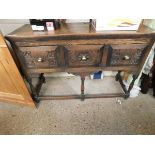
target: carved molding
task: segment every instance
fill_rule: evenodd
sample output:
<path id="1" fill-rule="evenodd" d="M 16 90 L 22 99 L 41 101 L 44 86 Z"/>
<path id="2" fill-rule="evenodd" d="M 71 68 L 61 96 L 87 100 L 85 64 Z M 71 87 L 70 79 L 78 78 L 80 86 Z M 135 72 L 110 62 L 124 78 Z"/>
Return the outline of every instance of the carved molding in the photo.
<path id="1" fill-rule="evenodd" d="M 52 66 L 57 66 L 56 56 L 55 51 L 50 51 L 52 52 L 48 52 L 47 56 L 47 60 L 49 64 L 50 68 Z"/>

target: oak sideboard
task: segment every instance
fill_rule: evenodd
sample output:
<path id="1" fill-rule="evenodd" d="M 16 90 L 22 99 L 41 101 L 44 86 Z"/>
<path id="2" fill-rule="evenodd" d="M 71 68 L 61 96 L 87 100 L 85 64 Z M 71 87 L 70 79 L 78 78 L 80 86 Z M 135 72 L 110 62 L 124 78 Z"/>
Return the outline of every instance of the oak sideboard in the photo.
<path id="1" fill-rule="evenodd" d="M 11 33 L 5 37 L 10 43 L 13 49 L 14 54 L 19 63 L 20 68 L 22 73 L 26 79 L 30 86 L 33 100 L 37 103 L 41 100 L 48 99 L 79 99 L 83 100 L 87 98 L 117 97 L 117 96 L 121 97 L 128 98 L 135 81 L 139 74 L 148 56 L 153 44 L 155 40 L 155 33 L 153 30 L 142 24 L 139 27 L 138 31 L 101 31 L 97 32 L 91 27 L 89 23 L 62 23 L 60 29 L 53 31 L 42 31 L 38 32 L 32 31 L 30 24 L 25 25 Z M 44 96 L 39 95 L 42 85 L 46 81 L 43 73 L 50 73 L 53 72 L 67 72 L 81 77 L 81 94 L 70 95 Z M 84 85 L 85 77 L 89 75 L 98 71 L 118 71 L 115 79 L 120 83 L 124 93 L 117 93 L 103 94 L 101 91 L 101 94 L 85 94 L 84 89 Z M 127 90 L 125 86 L 122 81 L 121 72 L 126 71 L 133 74 L 133 79 L 128 89 Z M 32 82 L 32 74 L 39 74 L 39 82 L 35 88 Z"/>

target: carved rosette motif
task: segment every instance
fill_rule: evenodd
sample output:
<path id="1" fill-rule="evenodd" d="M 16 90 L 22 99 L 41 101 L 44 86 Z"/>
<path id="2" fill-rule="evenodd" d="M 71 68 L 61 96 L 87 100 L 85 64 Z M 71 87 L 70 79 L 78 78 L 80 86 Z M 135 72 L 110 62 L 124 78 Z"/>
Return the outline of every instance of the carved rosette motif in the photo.
<path id="1" fill-rule="evenodd" d="M 114 49 L 112 53 L 111 61 L 111 65 L 135 65 L 139 64 L 142 54 L 143 49 L 122 49 L 124 50 L 120 49 Z"/>
<path id="2" fill-rule="evenodd" d="M 85 53 L 79 53 L 77 56 L 78 60 L 83 63 L 88 63 L 86 62 L 91 61 L 91 57 L 89 53 L 87 52 L 83 52 Z"/>

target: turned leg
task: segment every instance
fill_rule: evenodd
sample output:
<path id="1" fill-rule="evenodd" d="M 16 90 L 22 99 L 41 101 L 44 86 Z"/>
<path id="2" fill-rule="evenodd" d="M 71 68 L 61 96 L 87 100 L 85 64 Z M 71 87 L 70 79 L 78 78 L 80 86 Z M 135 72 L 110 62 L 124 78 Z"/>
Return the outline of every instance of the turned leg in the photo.
<path id="1" fill-rule="evenodd" d="M 130 92 L 134 85 L 135 80 L 137 79 L 138 75 L 133 75 L 133 77 L 132 81 L 129 86 L 128 91 L 129 95 L 130 93 Z"/>
<path id="2" fill-rule="evenodd" d="M 129 86 L 128 91 L 126 88 L 123 82 L 121 75 L 120 76 L 121 71 L 119 71 L 116 76 L 117 77 L 115 77 L 117 82 L 118 80 L 122 88 L 125 93 L 125 97 L 126 99 L 130 96 L 130 92 L 134 85 L 135 80 L 137 79 L 138 75 L 133 75 L 133 78 Z"/>
<path id="3" fill-rule="evenodd" d="M 118 72 L 115 77 L 115 79 L 117 82 L 118 80 L 125 94 L 125 98 L 128 98 L 129 96 L 129 94 L 126 88 L 126 87 L 123 82 L 121 75 L 121 71 L 118 71 Z"/>
<path id="4" fill-rule="evenodd" d="M 39 81 L 36 87 L 36 92 L 38 96 L 39 94 L 43 83 L 46 83 L 44 75 L 44 73 L 41 73 L 39 77 Z"/>
<path id="5" fill-rule="evenodd" d="M 81 76 L 81 100 L 83 101 L 85 97 L 84 92 L 84 85 L 85 77 L 83 76 Z"/>
<path id="6" fill-rule="evenodd" d="M 32 78 L 29 76 L 27 76 L 25 77 L 30 86 L 31 91 L 32 95 L 31 93 L 33 100 L 37 103 L 41 102 L 40 101 L 37 94 L 36 90 L 32 83 Z"/>
<path id="7" fill-rule="evenodd" d="M 119 81 L 121 71 L 118 71 L 118 72 L 115 77 L 115 80 L 118 81 Z"/>

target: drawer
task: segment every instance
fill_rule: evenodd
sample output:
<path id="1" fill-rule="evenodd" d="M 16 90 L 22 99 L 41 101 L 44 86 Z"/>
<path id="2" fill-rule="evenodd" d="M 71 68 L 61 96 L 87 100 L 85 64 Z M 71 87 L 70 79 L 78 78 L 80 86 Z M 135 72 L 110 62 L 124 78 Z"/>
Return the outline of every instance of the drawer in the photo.
<path id="1" fill-rule="evenodd" d="M 68 63 L 69 67 L 91 66 L 98 66 L 101 60 L 100 61 L 101 57 L 102 53 L 101 53 L 103 45 L 72 45 L 70 46 L 65 46 L 66 50 L 67 48 L 68 54 Z"/>
<path id="2" fill-rule="evenodd" d="M 22 57 L 25 63 L 26 67 L 31 68 L 44 68 L 53 67 L 57 67 L 56 52 L 56 50 L 57 46 L 38 46 L 36 47 L 19 47 L 20 54 Z"/>
<path id="3" fill-rule="evenodd" d="M 141 61 L 141 59 L 145 51 L 145 49 L 147 45 L 145 44 L 140 44 L 136 45 L 132 44 L 133 45 L 113 45 L 107 46 L 109 54 L 107 60 L 107 64 L 111 66 L 123 66 L 134 65 L 138 65 Z"/>

